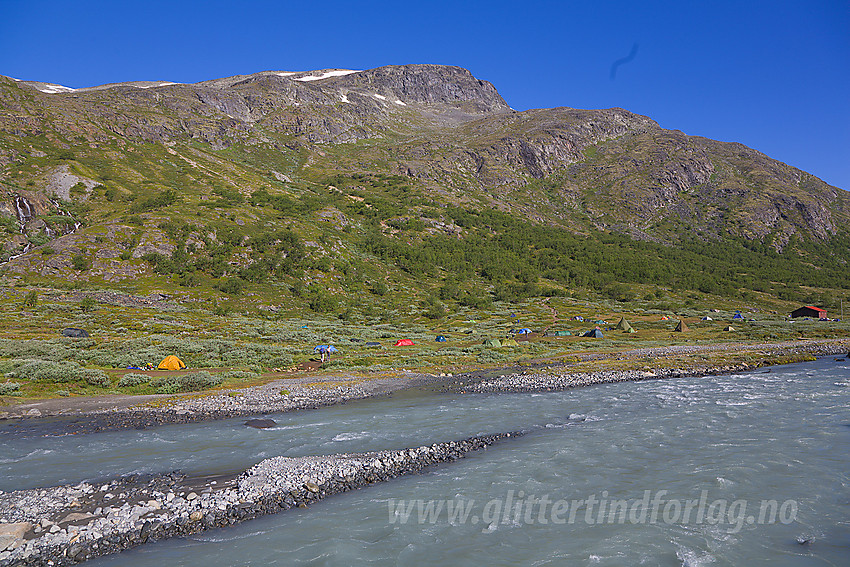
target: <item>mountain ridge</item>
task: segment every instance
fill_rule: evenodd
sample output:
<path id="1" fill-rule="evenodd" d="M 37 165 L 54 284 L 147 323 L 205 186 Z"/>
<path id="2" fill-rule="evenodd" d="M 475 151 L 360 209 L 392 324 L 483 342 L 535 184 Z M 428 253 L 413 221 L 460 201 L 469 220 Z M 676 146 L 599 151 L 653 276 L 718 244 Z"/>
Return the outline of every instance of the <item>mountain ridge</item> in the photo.
<path id="1" fill-rule="evenodd" d="M 441 226 L 455 234 L 466 234 L 446 211 L 494 209 L 526 221 L 577 234 L 614 232 L 634 239 L 677 247 L 694 238 L 707 242 L 746 242 L 800 259 L 828 253 L 830 240 L 844 237 L 843 227 L 850 225 L 850 194 L 741 144 L 717 141 L 662 128 L 650 118 L 621 109 L 580 110 L 567 107 L 513 111 L 493 85 L 458 67 L 425 64 L 388 66 L 358 71 L 337 69 L 297 72 L 269 71 L 186 84 L 140 81 L 64 91 L 39 83 L 0 78 L 0 181 L 6 194 L 0 212 L 8 221 L 3 244 L 7 257 L 25 253 L 7 265 L 15 273 L 63 274 L 85 279 L 87 270 L 68 271 L 75 249 L 43 261 L 31 245 L 44 247 L 71 230 L 70 217 L 86 222 L 74 239 L 99 230 L 107 241 L 138 229 L 127 226 L 127 213 L 135 211 L 142 224 L 130 254 L 95 240 L 87 250 L 109 256 L 95 272 L 105 277 L 110 269 L 129 278 L 154 276 L 141 259 L 155 254 L 170 258 L 188 242 L 156 227 L 170 215 L 216 222 L 232 217 L 232 222 L 291 225 L 309 239 L 315 222 L 335 222 L 340 230 L 377 220 L 391 239 L 407 234 L 391 226 Z M 189 232 L 194 248 L 185 258 L 187 262 L 214 244 L 200 229 Z M 260 211 L 257 201 L 284 207 L 304 209 L 304 219 Z M 36 214 L 22 221 L 13 204 L 16 197 L 26 198 Z M 406 236 L 421 244 L 430 232 Z M 342 231 L 340 249 L 354 247 Z M 331 207 L 311 210 L 313 200 Z M 251 263 L 229 260 L 245 270 Z M 361 201 L 367 210 L 350 208 Z"/>

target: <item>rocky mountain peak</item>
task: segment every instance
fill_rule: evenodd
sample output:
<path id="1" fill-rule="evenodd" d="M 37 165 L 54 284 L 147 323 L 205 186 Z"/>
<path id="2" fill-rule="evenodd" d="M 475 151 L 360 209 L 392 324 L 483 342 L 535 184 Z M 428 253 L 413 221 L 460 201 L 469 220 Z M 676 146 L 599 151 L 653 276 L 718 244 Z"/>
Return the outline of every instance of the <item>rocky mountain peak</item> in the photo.
<path id="1" fill-rule="evenodd" d="M 406 103 L 435 104 L 449 105 L 483 113 L 505 112 L 511 109 L 491 83 L 474 77 L 470 71 L 460 67 L 429 64 L 411 64 L 386 66 L 348 74 L 334 78 L 334 85 L 365 90 Z"/>

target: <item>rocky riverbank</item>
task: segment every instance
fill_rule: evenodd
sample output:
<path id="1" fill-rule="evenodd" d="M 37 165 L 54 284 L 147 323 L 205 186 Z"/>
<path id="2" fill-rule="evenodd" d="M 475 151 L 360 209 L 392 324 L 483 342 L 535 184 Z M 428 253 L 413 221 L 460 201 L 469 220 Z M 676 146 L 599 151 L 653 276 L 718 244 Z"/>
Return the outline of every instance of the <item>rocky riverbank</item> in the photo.
<path id="1" fill-rule="evenodd" d="M 536 372 L 512 373 L 463 385 L 465 391 L 481 393 L 488 392 L 527 392 L 554 391 L 597 384 L 655 379 L 701 376 L 746 372 L 764 365 L 760 362 L 732 362 L 721 364 L 696 364 L 685 367 L 663 367 L 656 364 L 656 368 L 624 370 L 603 370 L 592 372 Z M 756 345 L 744 350 L 765 357 L 768 364 L 770 357 L 785 357 L 790 361 L 829 355 L 847 354 L 850 343 L 845 340 L 805 343 L 786 343 L 774 345 Z M 657 358 L 667 356 L 708 352 L 712 347 L 671 347 L 628 352 L 631 358 L 650 356 Z M 719 350 L 729 349 L 728 345 L 713 347 Z"/>
<path id="2" fill-rule="evenodd" d="M 132 397 L 125 397 L 122 404 L 67 411 L 60 406 L 46 410 L 43 402 L 30 409 L 23 405 L 17 408 L 15 413 L 7 412 L 3 419 L 17 424 L 16 430 L 25 435 L 30 428 L 39 428 L 39 420 L 31 418 L 50 417 L 55 419 L 49 423 L 42 424 L 43 434 L 76 434 L 118 429 L 140 429 L 167 424 L 177 424 L 319 408 L 364 398 L 403 387 L 403 382 L 397 379 L 362 382 L 317 382 L 310 386 L 281 381 L 248 388 L 159 398 L 134 405 Z"/>
<path id="3" fill-rule="evenodd" d="M 452 461 L 504 439 L 515 437 L 520 433 L 504 433 L 399 450 L 298 458 L 276 457 L 263 461 L 240 474 L 210 478 L 189 478 L 177 473 L 144 478 L 133 476 L 96 484 L 84 482 L 76 485 L 0 493 L 0 567 L 69 565 L 152 541 L 197 533 L 296 507 L 305 507 L 328 496 L 414 473 L 435 464 Z"/>

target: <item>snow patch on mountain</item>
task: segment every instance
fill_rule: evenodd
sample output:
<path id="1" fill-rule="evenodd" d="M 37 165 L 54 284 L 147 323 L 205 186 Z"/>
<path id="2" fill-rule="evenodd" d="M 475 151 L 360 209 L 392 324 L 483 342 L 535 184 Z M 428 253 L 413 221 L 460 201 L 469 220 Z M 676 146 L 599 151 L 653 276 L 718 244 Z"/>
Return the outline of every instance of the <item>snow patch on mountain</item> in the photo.
<path id="1" fill-rule="evenodd" d="M 297 78 L 293 80 L 304 82 L 320 80 L 325 79 L 332 77 L 343 76 L 358 72 L 360 71 L 354 70 L 334 70 L 330 71 L 326 71 L 320 75 L 310 75 Z"/>
<path id="2" fill-rule="evenodd" d="M 178 84 L 180 83 L 172 82 L 159 82 L 161 83 L 157 83 L 148 85 L 138 85 L 138 88 L 152 88 Z"/>
<path id="3" fill-rule="evenodd" d="M 70 92 L 74 92 L 76 89 L 56 84 L 40 83 L 41 84 L 36 84 L 36 88 L 42 92 L 49 94 L 65 93 Z"/>

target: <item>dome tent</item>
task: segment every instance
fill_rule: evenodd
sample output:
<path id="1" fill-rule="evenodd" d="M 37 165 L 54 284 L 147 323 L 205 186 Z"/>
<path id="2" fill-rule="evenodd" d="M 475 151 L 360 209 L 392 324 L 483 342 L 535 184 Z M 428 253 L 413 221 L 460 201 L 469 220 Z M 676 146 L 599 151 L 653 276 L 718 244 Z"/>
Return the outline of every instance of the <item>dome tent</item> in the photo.
<path id="1" fill-rule="evenodd" d="M 186 368 L 186 366 L 181 359 L 174 355 L 170 355 L 163 359 L 160 363 L 157 368 L 159 370 L 177 370 Z"/>

